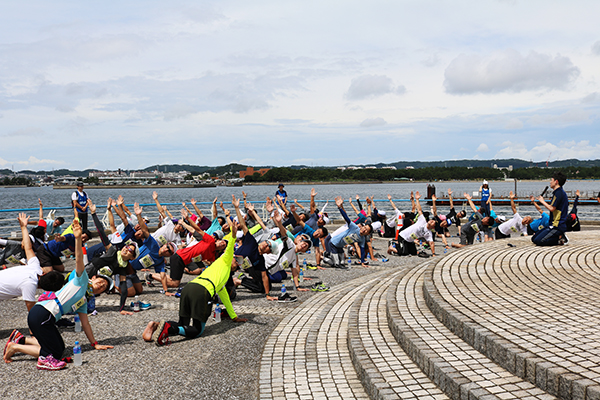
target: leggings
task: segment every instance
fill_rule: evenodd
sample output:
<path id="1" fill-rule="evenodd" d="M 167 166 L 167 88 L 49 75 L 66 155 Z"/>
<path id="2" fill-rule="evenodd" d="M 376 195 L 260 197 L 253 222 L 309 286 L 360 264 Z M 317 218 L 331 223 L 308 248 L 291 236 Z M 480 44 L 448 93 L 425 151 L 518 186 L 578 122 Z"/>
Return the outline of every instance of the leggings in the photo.
<path id="1" fill-rule="evenodd" d="M 61 335 L 56 326 L 55 321 L 55 317 L 45 308 L 41 305 L 37 303 L 30 311 L 27 318 L 28 325 L 34 337 L 38 340 L 40 347 L 40 355 L 46 357 L 51 354 L 55 359 L 60 360 L 65 349 L 65 345 Z"/>
<path id="2" fill-rule="evenodd" d="M 562 235 L 562 232 L 555 228 L 551 227 L 548 227 L 536 232 L 532 238 L 532 242 L 536 245 L 541 246 L 552 246 L 557 245 L 561 235 Z"/>
<path id="3" fill-rule="evenodd" d="M 169 335 L 179 335 L 184 336 L 189 339 L 193 339 L 201 336 L 204 330 L 206 323 L 199 320 L 184 317 L 180 317 L 178 322 L 168 321 L 169 325 L 168 332 Z M 189 325 L 191 319 L 192 321 L 192 325 Z"/>

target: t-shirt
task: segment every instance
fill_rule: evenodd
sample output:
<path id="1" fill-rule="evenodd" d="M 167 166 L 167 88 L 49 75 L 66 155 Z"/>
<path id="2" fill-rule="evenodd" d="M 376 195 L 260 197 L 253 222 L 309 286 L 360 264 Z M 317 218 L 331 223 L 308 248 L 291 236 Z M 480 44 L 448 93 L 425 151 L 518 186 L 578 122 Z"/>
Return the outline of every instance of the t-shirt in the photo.
<path id="1" fill-rule="evenodd" d="M 88 198 L 86 193 L 83 191 L 76 190 L 72 195 L 72 201 L 73 201 L 77 202 L 83 209 L 87 203 Z M 77 212 L 80 213 L 87 213 L 87 207 L 84 212 L 81 209 L 77 208 Z"/>
<path id="2" fill-rule="evenodd" d="M 402 227 L 404 215 L 398 209 L 394 209 L 394 214 L 389 217 L 386 221 L 386 225 L 390 227 L 391 228 L 395 228 L 398 224 L 398 219 L 400 219 L 401 228 Z"/>
<path id="3" fill-rule="evenodd" d="M 294 237 L 298 237 L 299 235 L 306 234 L 310 237 L 313 246 L 318 247 L 319 247 L 320 242 L 318 238 L 314 237 L 314 235 L 315 229 L 314 229 L 306 224 L 305 223 L 304 227 L 295 234 Z"/>
<path id="4" fill-rule="evenodd" d="M 74 253 L 75 249 L 75 238 L 73 234 L 67 234 L 63 236 L 66 239 L 63 241 L 50 240 L 45 246 L 49 253 L 54 257 L 59 258 L 62 256 L 68 257 Z"/>
<path id="5" fill-rule="evenodd" d="M 541 213 L 541 217 L 533 221 L 529 226 L 533 232 L 538 232 L 536 231 L 541 230 L 549 226 L 550 216 L 547 212 Z"/>
<path id="6" fill-rule="evenodd" d="M 27 265 L 23 265 L 0 271 L 0 300 L 7 300 L 15 297 L 22 296 L 24 301 L 36 302 L 35 296 L 39 278 L 43 274 L 38 257 L 33 257 L 27 261 Z"/>
<path id="7" fill-rule="evenodd" d="M 47 225 L 46 232 L 48 236 L 51 236 L 56 234 L 60 234 L 61 226 L 63 225 L 60 225 L 56 227 L 54 225 L 55 220 L 53 219 L 46 219 L 45 221 Z"/>
<path id="8" fill-rule="evenodd" d="M 562 187 L 560 187 L 553 191 L 553 196 L 550 204 L 556 208 L 556 210 L 552 212 L 552 217 L 551 221 L 552 225 L 560 231 L 564 233 L 566 230 L 566 221 L 568 213 L 568 198 L 565 192 Z"/>
<path id="9" fill-rule="evenodd" d="M 427 228 L 427 221 L 424 215 L 421 214 L 415 223 L 404 230 L 400 232 L 400 236 L 407 242 L 414 242 L 419 239 L 423 239 L 429 242 L 433 241 L 432 233 Z"/>
<path id="10" fill-rule="evenodd" d="M 297 259 L 295 251 L 295 247 L 294 243 L 290 238 L 286 238 L 279 247 L 277 254 L 265 254 L 264 256 L 266 268 L 270 275 L 290 267 L 295 267 Z"/>
<path id="11" fill-rule="evenodd" d="M 162 246 L 168 242 L 175 242 L 179 247 L 182 243 L 181 238 L 178 234 L 174 232 L 175 225 L 170 218 L 165 218 L 163 221 L 163 226 L 150 235 Z"/>
<path id="12" fill-rule="evenodd" d="M 211 296 L 214 295 L 215 289 L 218 295 L 225 307 L 231 319 L 235 319 L 237 316 L 232 306 L 226 286 L 225 286 L 231 274 L 231 266 L 233 257 L 235 238 L 232 238 L 230 233 L 223 239 L 228 240 L 228 244 L 222 256 L 217 259 L 214 263 L 203 271 L 200 276 L 190 281 L 190 284 L 198 284 L 206 288 Z"/>
<path id="13" fill-rule="evenodd" d="M 461 225 L 461 221 L 460 218 L 458 218 L 457 214 L 454 208 L 451 208 L 449 214 L 446 215 L 446 217 L 451 219 L 452 223 L 456 225 L 457 227 Z"/>
<path id="14" fill-rule="evenodd" d="M 515 213 L 511 219 L 499 225 L 498 228 L 503 235 L 511 235 L 512 233 L 516 233 L 527 234 L 527 226 L 522 224 L 522 218 L 519 213 Z"/>
<path id="15" fill-rule="evenodd" d="M 149 268 L 154 267 L 156 272 L 164 272 L 165 268 L 164 259 L 163 257 L 159 256 L 159 251 L 161 246 L 152 236 L 148 236 L 144 241 L 142 246 L 139 247 L 139 255 L 137 259 L 130 262 L 134 270 L 140 270 L 143 268 Z"/>
<path id="16" fill-rule="evenodd" d="M 57 321 L 65 314 L 70 312 L 87 313 L 87 300 L 85 296 L 88 286 L 89 279 L 86 271 L 84 270 L 80 277 L 75 273 L 70 274 L 68 282 L 59 291 L 55 293 L 57 300 L 45 300 L 37 303 L 45 308 L 53 315 Z M 58 303 L 62 306 L 62 311 L 58 304 Z"/>
<path id="17" fill-rule="evenodd" d="M 337 229 L 331 236 L 330 243 L 338 248 L 342 248 L 346 245 L 356 243 L 358 243 L 360 247 L 365 247 L 366 238 L 360 235 L 360 227 L 351 221 L 350 223 Z"/>
<path id="18" fill-rule="evenodd" d="M 254 236 L 253 236 L 250 231 L 242 236 L 242 245 L 236 249 L 234 254 L 237 256 L 244 256 L 244 262 L 240 266 L 240 268 L 245 269 L 252 267 L 259 271 L 266 271 L 264 256 L 259 253 L 258 243 Z"/>
<path id="19" fill-rule="evenodd" d="M 471 218 L 465 225 L 462 229 L 461 235 L 468 235 L 466 236 L 474 235 L 480 232 L 483 228 L 483 222 L 482 224 L 483 215 L 478 212 L 473 214 Z"/>
<path id="20" fill-rule="evenodd" d="M 305 224 L 309 226 L 314 230 L 315 230 L 319 229 L 318 225 L 318 221 L 319 217 L 317 213 L 313 213 L 305 222 Z"/>
<path id="21" fill-rule="evenodd" d="M 216 246 L 214 237 L 206 233 L 205 232 L 200 241 L 193 245 L 182 249 L 179 249 L 176 254 L 182 258 L 185 266 L 192 262 L 207 261 L 214 262 L 216 255 Z"/>
<path id="22" fill-rule="evenodd" d="M 205 232 L 211 235 L 215 232 L 222 229 L 222 228 L 219 222 L 218 218 L 214 218 L 210 226 Z"/>

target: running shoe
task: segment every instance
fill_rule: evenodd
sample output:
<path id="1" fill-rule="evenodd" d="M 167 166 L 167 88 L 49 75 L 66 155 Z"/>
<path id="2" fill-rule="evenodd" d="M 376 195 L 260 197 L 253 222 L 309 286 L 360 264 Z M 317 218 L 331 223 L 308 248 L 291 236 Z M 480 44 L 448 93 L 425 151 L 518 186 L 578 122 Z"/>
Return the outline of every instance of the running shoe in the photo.
<path id="1" fill-rule="evenodd" d="M 153 279 L 150 273 L 147 273 L 145 277 L 147 286 L 152 287 L 154 287 Z"/>
<path id="2" fill-rule="evenodd" d="M 313 270 L 317 270 L 318 268 L 319 267 L 310 263 L 308 263 L 307 266 L 307 268 Z"/>
<path id="3" fill-rule="evenodd" d="M 298 301 L 296 296 L 290 296 L 287 292 L 279 296 L 278 301 L 278 302 L 285 303 L 289 303 Z"/>
<path id="4" fill-rule="evenodd" d="M 140 303 L 139 301 L 140 311 L 147 310 L 151 308 L 153 308 L 152 307 L 151 303 L 147 303 L 140 301 Z M 133 311 L 134 306 L 134 302 L 131 302 L 130 305 L 130 306 Z"/>
<path id="5" fill-rule="evenodd" d="M 67 362 L 57 360 L 51 355 L 45 356 L 39 356 L 37 364 L 37 369 L 44 370 L 59 370 L 65 368 Z"/>
<path id="6" fill-rule="evenodd" d="M 330 290 L 330 287 L 327 285 L 321 282 L 318 282 L 313 285 L 312 284 L 311 290 L 317 292 L 322 292 Z"/>
<path id="7" fill-rule="evenodd" d="M 162 320 L 159 324 L 156 330 L 153 334 L 152 336 L 152 340 L 155 340 L 157 346 L 164 346 L 169 344 L 170 342 L 169 338 L 168 329 L 170 328 L 170 324 Z"/>

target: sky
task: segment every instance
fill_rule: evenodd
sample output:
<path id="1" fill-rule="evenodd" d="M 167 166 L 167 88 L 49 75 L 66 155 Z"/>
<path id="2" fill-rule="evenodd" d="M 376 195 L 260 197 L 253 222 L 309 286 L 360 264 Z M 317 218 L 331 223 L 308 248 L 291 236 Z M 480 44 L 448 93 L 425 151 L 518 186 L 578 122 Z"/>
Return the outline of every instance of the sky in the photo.
<path id="1" fill-rule="evenodd" d="M 436 160 L 514 158 L 537 161 L 569 159 L 600 159 L 600 1 L 510 0 L 304 1 L 103 1 L 4 1 L 0 15 L 0 168 L 29 169 L 139 169 L 156 164 L 224 165 L 233 162 L 256 166 L 321 165 L 326 166 Z"/>

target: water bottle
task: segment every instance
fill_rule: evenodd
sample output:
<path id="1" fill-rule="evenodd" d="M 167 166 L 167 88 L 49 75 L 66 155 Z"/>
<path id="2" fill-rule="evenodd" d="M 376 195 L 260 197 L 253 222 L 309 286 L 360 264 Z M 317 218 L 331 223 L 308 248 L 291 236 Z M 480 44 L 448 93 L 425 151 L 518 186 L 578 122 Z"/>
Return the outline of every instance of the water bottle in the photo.
<path id="1" fill-rule="evenodd" d="M 348 268 L 352 267 L 351 266 L 352 261 L 350 260 L 352 259 L 348 258 Z"/>
<path id="2" fill-rule="evenodd" d="M 215 307 L 214 316 L 215 322 L 220 322 L 221 320 L 221 309 L 218 303 L 217 303 Z"/>
<path id="3" fill-rule="evenodd" d="M 76 314 L 74 317 L 74 319 L 75 327 L 74 325 L 75 332 L 80 332 L 82 331 L 81 322 L 79 317 L 80 316 Z"/>
<path id="4" fill-rule="evenodd" d="M 303 263 L 303 269 L 306 269 L 307 267 L 307 263 L 306 258 L 304 258 Z"/>
<path id="5" fill-rule="evenodd" d="M 134 302 L 134 306 L 133 311 L 135 312 L 139 312 L 140 310 L 139 296 L 136 295 L 135 298 Z"/>
<path id="6" fill-rule="evenodd" d="M 445 247 L 444 250 L 444 254 L 446 254 L 448 249 Z"/>
<path id="7" fill-rule="evenodd" d="M 299 274 L 299 281 L 301 284 L 304 280 L 304 268 L 301 268 Z"/>
<path id="8" fill-rule="evenodd" d="M 285 284 L 282 284 L 281 290 L 281 294 L 282 296 L 286 294 L 286 289 Z"/>
<path id="9" fill-rule="evenodd" d="M 76 341 L 73 349 L 74 359 L 74 366 L 81 366 L 82 364 L 82 359 L 81 348 L 79 344 L 79 341 Z"/>

